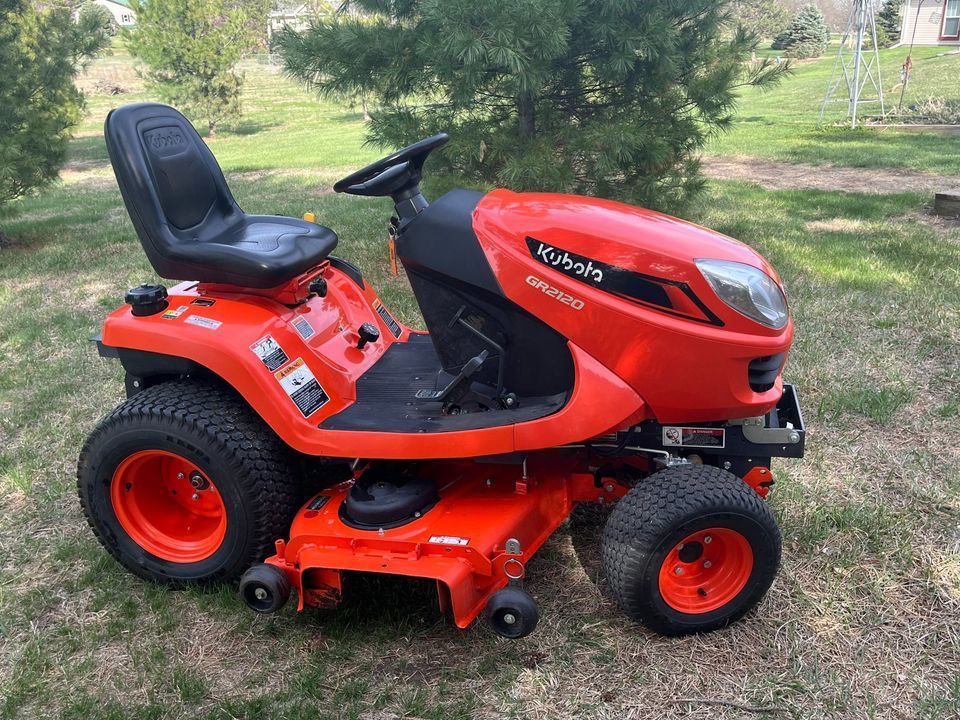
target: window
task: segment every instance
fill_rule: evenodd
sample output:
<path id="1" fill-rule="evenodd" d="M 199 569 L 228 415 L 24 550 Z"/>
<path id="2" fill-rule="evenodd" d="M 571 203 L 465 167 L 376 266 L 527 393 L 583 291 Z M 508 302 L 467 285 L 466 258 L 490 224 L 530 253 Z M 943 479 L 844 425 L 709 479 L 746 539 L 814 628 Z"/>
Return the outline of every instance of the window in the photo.
<path id="1" fill-rule="evenodd" d="M 960 0 L 946 0 L 945 4 L 943 24 L 941 34 L 941 39 L 956 39 L 960 38 Z"/>

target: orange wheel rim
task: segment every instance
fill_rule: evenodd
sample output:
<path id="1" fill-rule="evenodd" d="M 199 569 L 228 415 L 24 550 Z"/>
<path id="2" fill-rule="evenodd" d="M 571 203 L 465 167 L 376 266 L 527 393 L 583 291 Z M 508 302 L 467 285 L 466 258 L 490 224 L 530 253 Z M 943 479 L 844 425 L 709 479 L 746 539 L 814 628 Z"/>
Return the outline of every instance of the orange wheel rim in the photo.
<path id="1" fill-rule="evenodd" d="M 750 544 L 742 534 L 727 528 L 708 528 L 689 535 L 672 548 L 664 560 L 659 573 L 659 590 L 664 601 L 673 609 L 683 613 L 700 614 L 716 610 L 734 599 L 746 585 L 753 568 L 753 554 Z"/>
<path id="2" fill-rule="evenodd" d="M 226 530 L 226 508 L 220 495 L 213 483 L 195 464 L 177 454 L 161 450 L 145 450 L 134 453 L 123 460 L 114 472 L 111 483 L 111 503 L 120 525 L 133 541 L 152 555 L 171 562 L 186 563 L 201 561 L 213 555 L 222 544 Z"/>

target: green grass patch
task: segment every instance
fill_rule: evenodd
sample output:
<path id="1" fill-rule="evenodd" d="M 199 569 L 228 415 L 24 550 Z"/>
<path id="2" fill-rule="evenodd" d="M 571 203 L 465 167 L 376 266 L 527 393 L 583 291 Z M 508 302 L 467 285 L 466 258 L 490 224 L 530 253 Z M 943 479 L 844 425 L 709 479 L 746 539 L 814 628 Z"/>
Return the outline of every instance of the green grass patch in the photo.
<path id="1" fill-rule="evenodd" d="M 754 156 L 789 162 L 873 168 L 903 168 L 928 171 L 948 175 L 960 175 L 960 137 L 930 132 L 922 133 L 864 128 L 853 130 L 836 124 L 844 117 L 845 107 L 842 103 L 829 105 L 822 128 L 819 122 L 820 110 L 834 68 L 835 56 L 831 53 L 819 59 L 795 63 L 795 72 L 777 87 L 767 90 L 748 89 L 744 91 L 730 130 L 717 135 L 708 146 L 709 154 Z M 956 78 L 960 72 L 960 54 L 947 55 L 947 48 L 921 47 L 914 50 L 914 71 L 904 99 L 903 109 L 926 97 L 935 96 L 957 99 L 958 94 Z M 888 109 L 897 107 L 900 91 L 900 66 L 907 54 L 906 47 L 881 51 L 881 77 Z M 865 105 L 865 113 L 879 114 L 879 105 Z"/>

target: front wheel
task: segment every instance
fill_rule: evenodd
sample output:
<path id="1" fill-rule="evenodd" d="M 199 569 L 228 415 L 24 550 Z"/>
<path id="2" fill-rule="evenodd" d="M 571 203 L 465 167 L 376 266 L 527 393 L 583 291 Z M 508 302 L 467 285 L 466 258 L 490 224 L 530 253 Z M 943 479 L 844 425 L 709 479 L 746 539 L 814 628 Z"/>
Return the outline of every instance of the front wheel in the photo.
<path id="1" fill-rule="evenodd" d="M 291 453 L 239 397 L 227 388 L 191 380 L 177 380 L 153 386 L 127 400 L 101 421 L 83 448 L 78 465 L 78 488 L 81 504 L 91 526 L 103 546 L 128 569 L 142 577 L 178 585 L 232 580 L 269 554 L 277 537 L 286 536 L 301 490 L 292 471 Z"/>
<path id="2" fill-rule="evenodd" d="M 680 635 L 715 630 L 740 618 L 758 604 L 772 584 L 780 564 L 781 535 L 768 505 L 743 480 L 724 470 L 712 466 L 681 465 L 654 474 L 632 490 L 617 504 L 605 526 L 602 547 L 603 569 L 619 605 L 634 619 L 665 635 Z"/>

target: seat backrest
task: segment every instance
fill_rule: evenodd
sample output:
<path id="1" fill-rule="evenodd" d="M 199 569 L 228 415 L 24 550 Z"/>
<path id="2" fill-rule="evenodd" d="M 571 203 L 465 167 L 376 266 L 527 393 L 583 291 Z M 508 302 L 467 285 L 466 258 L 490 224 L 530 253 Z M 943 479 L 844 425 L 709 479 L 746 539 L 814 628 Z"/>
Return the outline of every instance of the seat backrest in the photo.
<path id="1" fill-rule="evenodd" d="M 243 215 L 228 188 L 222 172 L 213 155 L 189 121 L 178 111 L 168 106 L 154 103 L 139 103 L 120 107 L 110 112 L 105 123 L 106 145 L 124 202 L 146 253 L 157 273 L 164 277 L 175 277 L 176 245 L 201 241 L 220 235 L 230 225 L 241 220 Z"/>

